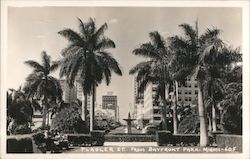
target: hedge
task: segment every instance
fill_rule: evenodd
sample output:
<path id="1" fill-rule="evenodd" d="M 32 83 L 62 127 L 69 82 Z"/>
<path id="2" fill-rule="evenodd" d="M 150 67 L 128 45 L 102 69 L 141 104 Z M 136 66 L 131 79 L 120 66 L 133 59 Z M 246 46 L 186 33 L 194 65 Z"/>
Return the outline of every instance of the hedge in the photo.
<path id="1" fill-rule="evenodd" d="M 105 141 L 108 142 L 155 142 L 156 140 L 155 135 L 148 135 L 144 134 L 146 135 L 140 134 L 116 134 L 118 135 L 112 134 L 107 134 L 109 135 L 105 135 Z"/>
<path id="2" fill-rule="evenodd" d="M 33 153 L 33 149 L 32 138 L 29 134 L 29 136 L 27 135 L 20 135 L 16 136 L 8 136 L 7 139 L 7 153 Z"/>
<path id="3" fill-rule="evenodd" d="M 175 146 L 195 146 L 199 145 L 200 138 L 199 134 L 171 134 L 171 132 L 167 131 L 158 131 L 156 137 L 157 144 L 160 146 L 170 145 Z M 210 135 L 209 137 L 209 142 L 212 143 L 214 142 L 214 140 Z"/>
<path id="4" fill-rule="evenodd" d="M 103 146 L 105 141 L 105 139 L 104 134 L 105 136 L 105 131 L 101 131 L 95 130 L 93 131 L 89 134 L 66 134 L 69 142 L 69 144 L 71 144 L 75 146 Z"/>
<path id="5" fill-rule="evenodd" d="M 236 147 L 236 151 L 241 152 L 242 152 L 242 136 L 240 135 L 234 135 L 222 134 L 218 134 L 217 136 L 216 134 L 216 138 L 217 146 L 220 147 Z"/>

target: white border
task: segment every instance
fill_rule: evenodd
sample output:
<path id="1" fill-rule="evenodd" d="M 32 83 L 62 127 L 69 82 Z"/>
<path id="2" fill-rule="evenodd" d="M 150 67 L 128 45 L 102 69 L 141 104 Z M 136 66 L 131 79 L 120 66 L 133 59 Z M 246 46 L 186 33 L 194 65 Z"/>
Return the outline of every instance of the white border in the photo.
<path id="1" fill-rule="evenodd" d="M 228 158 L 241 159 L 245 159 L 249 158 L 249 98 L 249 38 L 249 0 L 241 1 L 33 1 L 11 0 L 7 1 L 3 0 L 1 2 L 1 70 L 1 94 L 0 98 L 1 104 L 1 147 L 0 158 L 12 158 L 10 159 L 21 158 L 25 159 L 28 158 L 51 158 L 55 159 L 64 157 L 69 158 L 100 158 L 104 159 L 115 158 L 158 158 L 184 158 L 188 159 L 199 158 L 211 158 L 222 159 Z M 183 153 L 175 154 L 110 154 L 55 154 L 51 155 L 47 154 L 6 154 L 6 102 L 7 62 L 7 6 L 20 7 L 27 7 L 50 6 L 90 6 L 103 7 L 107 6 L 122 7 L 187 7 L 239 7 L 243 9 L 243 28 L 242 32 L 243 42 L 242 46 L 243 58 L 243 128 L 243 154 L 232 154 L 228 153 L 222 154 L 206 154 L 202 153 L 196 154 L 187 154 Z"/>

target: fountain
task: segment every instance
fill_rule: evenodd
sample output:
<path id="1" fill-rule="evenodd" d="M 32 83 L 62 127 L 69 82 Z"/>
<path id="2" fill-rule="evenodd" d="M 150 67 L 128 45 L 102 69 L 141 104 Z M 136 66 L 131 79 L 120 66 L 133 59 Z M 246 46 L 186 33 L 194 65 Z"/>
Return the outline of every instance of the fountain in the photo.
<path id="1" fill-rule="evenodd" d="M 136 120 L 135 119 L 131 119 L 131 116 L 129 111 L 128 116 L 128 118 L 126 119 L 122 119 L 126 121 L 127 125 L 126 130 L 125 128 L 125 133 L 130 134 L 132 133 L 131 126 L 132 121 Z"/>

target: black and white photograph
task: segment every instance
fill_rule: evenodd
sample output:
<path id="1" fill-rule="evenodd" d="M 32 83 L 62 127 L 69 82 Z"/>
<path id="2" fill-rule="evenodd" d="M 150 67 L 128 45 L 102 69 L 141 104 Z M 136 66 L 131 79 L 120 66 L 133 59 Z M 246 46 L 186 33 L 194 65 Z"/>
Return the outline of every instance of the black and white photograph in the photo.
<path id="1" fill-rule="evenodd" d="M 71 158 L 224 158 L 245 159 L 249 158 L 249 34 L 249 1 L 180 1 L 176 4 L 171 1 L 158 2 L 148 1 L 108 1 L 55 2 L 3 0 L 1 6 L 1 151 L 1 158 L 58 158 L 62 157 Z"/>

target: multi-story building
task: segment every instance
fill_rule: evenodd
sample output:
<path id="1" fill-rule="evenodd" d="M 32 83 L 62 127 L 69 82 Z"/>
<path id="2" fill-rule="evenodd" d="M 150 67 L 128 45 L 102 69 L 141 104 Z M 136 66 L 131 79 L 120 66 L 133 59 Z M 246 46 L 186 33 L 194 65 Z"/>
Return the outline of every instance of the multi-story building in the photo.
<path id="1" fill-rule="evenodd" d="M 144 105 L 144 99 L 143 101 L 144 96 L 143 91 L 139 91 L 139 89 L 140 81 L 138 81 L 135 77 L 134 82 L 134 105 L 133 114 L 133 118 L 137 120 L 134 121 L 134 124 L 141 128 L 142 128 L 145 122 L 144 119 L 144 115 L 143 111 Z"/>
<path id="2" fill-rule="evenodd" d="M 76 88 L 74 87 L 70 88 L 69 85 L 68 85 L 66 80 L 59 80 L 61 87 L 63 91 L 63 100 L 68 103 L 71 103 L 77 99 L 77 95 Z"/>
<path id="3" fill-rule="evenodd" d="M 153 83 L 149 83 L 146 88 L 144 92 L 144 120 L 146 119 L 147 122 L 158 125 L 161 121 L 161 117 L 160 108 L 156 101 L 155 103 L 156 94 L 157 84 Z"/>
<path id="4" fill-rule="evenodd" d="M 63 91 L 63 100 L 67 103 L 71 103 L 75 101 L 77 99 L 78 99 L 83 102 L 81 103 L 84 104 L 84 102 L 85 98 L 84 98 L 82 86 L 81 87 L 80 81 L 76 81 L 73 87 L 71 89 L 69 86 L 66 80 L 60 80 L 61 87 Z M 89 95 L 87 97 L 87 108 L 89 111 L 92 103 L 91 102 L 91 97 L 93 96 Z M 82 116 L 83 120 L 85 117 L 83 116 L 84 114 L 84 107 L 82 107 Z"/>
<path id="5" fill-rule="evenodd" d="M 158 104 L 158 102 L 154 102 L 156 94 L 157 84 L 151 83 L 149 83 L 144 91 L 142 96 L 141 97 L 138 93 L 138 87 L 139 83 L 135 79 L 134 88 L 135 101 L 134 107 L 134 111 L 136 118 L 135 124 L 140 127 L 144 127 L 147 123 L 151 123 L 157 125 L 162 121 L 161 108 Z M 197 99 L 198 91 L 197 86 L 197 82 L 193 77 L 191 78 L 187 78 L 186 83 L 185 81 L 184 85 L 178 84 L 178 97 L 177 95 L 178 100 L 178 104 L 183 104 L 187 105 L 188 104 L 193 105 L 197 105 Z M 173 92 L 169 92 L 169 99 L 172 100 Z"/>
<path id="6" fill-rule="evenodd" d="M 117 113 L 118 115 L 117 96 L 112 94 L 114 93 L 112 92 L 108 92 L 107 95 L 103 95 L 102 98 L 102 109 L 109 109 L 114 110 L 115 114 L 115 120 L 118 121 L 118 117 Z"/>
<path id="7" fill-rule="evenodd" d="M 76 97 L 78 99 L 82 101 L 83 103 L 85 99 L 84 97 L 83 90 L 83 89 L 81 85 L 80 81 L 76 81 L 75 85 Z M 92 95 L 87 95 L 87 109 L 90 110 L 90 107 L 92 103 L 91 104 Z"/>
<path id="8" fill-rule="evenodd" d="M 197 81 L 196 81 L 194 77 L 188 77 L 184 84 L 184 85 L 179 84 L 178 89 L 178 103 L 182 103 L 186 105 L 190 104 L 191 105 L 197 105 L 198 89 Z"/>

